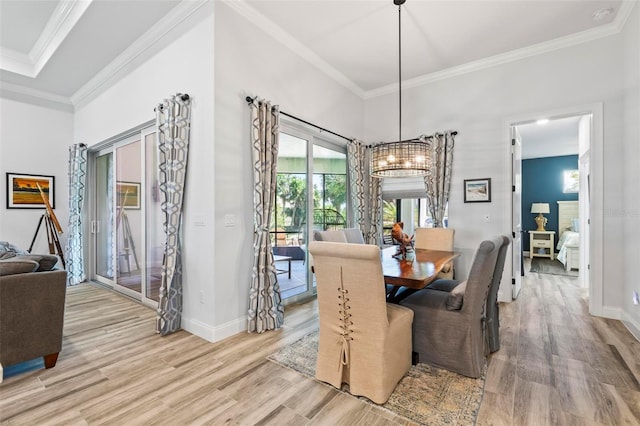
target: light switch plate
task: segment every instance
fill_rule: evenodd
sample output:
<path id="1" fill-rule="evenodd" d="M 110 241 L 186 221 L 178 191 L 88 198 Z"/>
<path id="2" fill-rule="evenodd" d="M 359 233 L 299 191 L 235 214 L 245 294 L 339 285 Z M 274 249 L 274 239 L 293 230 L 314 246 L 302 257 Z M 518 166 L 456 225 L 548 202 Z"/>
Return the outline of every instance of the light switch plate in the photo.
<path id="1" fill-rule="evenodd" d="M 224 226 L 227 227 L 232 227 L 236 225 L 235 215 L 231 214 L 226 214 L 224 217 Z"/>

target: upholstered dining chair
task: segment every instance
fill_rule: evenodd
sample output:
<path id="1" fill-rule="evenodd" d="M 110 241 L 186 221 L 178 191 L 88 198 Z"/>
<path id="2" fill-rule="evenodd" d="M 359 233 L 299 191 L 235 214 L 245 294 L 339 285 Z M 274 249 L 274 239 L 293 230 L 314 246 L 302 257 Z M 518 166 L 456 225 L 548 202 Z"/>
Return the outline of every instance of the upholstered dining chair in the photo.
<path id="1" fill-rule="evenodd" d="M 348 243 L 347 238 L 345 234 L 342 229 L 336 230 L 314 231 L 314 240 L 317 241 L 333 242 L 342 243 Z"/>
<path id="2" fill-rule="evenodd" d="M 487 327 L 486 330 L 487 349 L 492 353 L 500 350 L 499 323 L 499 306 L 497 301 L 497 297 L 503 273 L 507 250 L 511 238 L 504 236 L 502 245 L 499 249 L 497 258 L 487 299 L 486 310 L 485 314 Z M 451 292 L 460 282 L 460 280 L 449 280 L 441 279 L 433 282 L 426 288 L 430 289 Z"/>
<path id="3" fill-rule="evenodd" d="M 348 383 L 350 393 L 364 396 L 379 404 L 386 402 L 400 380 L 411 366 L 411 327 L 413 312 L 408 308 L 386 303 L 384 282 L 379 246 L 363 244 L 349 244 L 319 241 L 315 241 L 309 244 L 309 250 L 313 257 L 317 286 L 320 324 L 319 346 L 316 370 L 316 378 L 338 388 L 344 383 Z"/>
<path id="4" fill-rule="evenodd" d="M 485 313 L 487 298 L 497 260 L 499 250 L 506 237 L 498 236 L 491 239 L 483 241 L 477 250 L 467 280 L 459 284 L 450 292 L 428 289 L 424 289 L 409 296 L 399 303 L 414 310 L 413 337 L 413 349 L 418 355 L 419 361 L 447 369 L 469 377 L 480 377 L 483 371 L 485 359 Z"/>
<path id="5" fill-rule="evenodd" d="M 454 238 L 455 230 L 450 228 L 415 228 L 415 249 L 426 249 L 446 251 L 453 251 L 454 247 Z M 454 273 L 453 262 L 447 263 L 437 277 L 443 279 L 453 279 Z"/>

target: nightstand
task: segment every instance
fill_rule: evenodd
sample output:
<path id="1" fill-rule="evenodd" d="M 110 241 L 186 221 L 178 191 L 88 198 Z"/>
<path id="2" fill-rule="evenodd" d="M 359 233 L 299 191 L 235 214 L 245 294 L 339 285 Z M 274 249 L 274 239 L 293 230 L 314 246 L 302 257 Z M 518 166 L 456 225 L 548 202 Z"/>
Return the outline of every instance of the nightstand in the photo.
<path id="1" fill-rule="evenodd" d="M 554 247 L 555 231 L 528 231 L 530 236 L 530 258 L 537 257 L 546 257 L 552 260 L 554 259 Z"/>

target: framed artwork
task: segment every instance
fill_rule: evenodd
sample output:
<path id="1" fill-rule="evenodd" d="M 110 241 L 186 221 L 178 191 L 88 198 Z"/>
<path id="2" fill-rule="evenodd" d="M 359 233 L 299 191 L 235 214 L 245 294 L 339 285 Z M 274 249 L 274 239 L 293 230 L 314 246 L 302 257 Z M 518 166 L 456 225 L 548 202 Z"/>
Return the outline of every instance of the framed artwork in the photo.
<path id="1" fill-rule="evenodd" d="M 140 209 L 141 204 L 140 203 L 141 197 L 140 193 L 141 185 L 140 183 L 132 182 L 119 181 L 116 182 L 117 200 L 117 207 L 123 207 L 126 209 Z"/>
<path id="2" fill-rule="evenodd" d="M 52 209 L 55 208 L 55 180 L 54 176 L 11 173 L 6 173 L 7 202 L 7 209 L 45 209 L 45 202 L 43 197 L 47 197 L 49 203 Z"/>
<path id="3" fill-rule="evenodd" d="M 479 202 L 491 202 L 491 178 L 483 178 L 481 179 L 472 179 L 464 180 L 464 203 Z"/>

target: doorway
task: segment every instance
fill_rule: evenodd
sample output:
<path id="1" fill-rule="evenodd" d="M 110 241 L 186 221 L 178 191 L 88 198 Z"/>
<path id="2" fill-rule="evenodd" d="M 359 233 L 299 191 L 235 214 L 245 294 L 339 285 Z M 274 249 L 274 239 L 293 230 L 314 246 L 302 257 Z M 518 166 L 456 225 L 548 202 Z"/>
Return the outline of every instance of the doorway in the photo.
<path id="1" fill-rule="evenodd" d="M 286 304 L 298 302 L 316 294 L 316 287 L 308 252 L 308 243 L 313 240 L 313 231 L 346 228 L 348 223 L 347 203 L 348 199 L 347 158 L 346 146 L 306 127 L 284 122 L 281 126 L 278 155 L 276 183 L 276 193 L 270 228 L 276 265 L 276 271 L 282 296 Z"/>
<path id="2" fill-rule="evenodd" d="M 580 287 L 590 287 L 589 261 L 590 257 L 590 200 L 589 196 L 590 166 L 589 161 L 592 143 L 593 113 L 575 114 L 539 115 L 534 119 L 517 121 L 510 124 L 510 132 L 519 147 L 517 155 L 512 155 L 513 186 L 512 209 L 514 241 L 520 244 L 513 244 L 513 299 L 518 295 L 520 277 L 528 272 L 524 269 L 524 259 L 534 270 L 541 264 L 547 272 L 577 277 Z M 544 220 L 533 221 L 538 213 Z"/>
<path id="3" fill-rule="evenodd" d="M 152 307 L 157 307 L 161 277 L 164 235 L 162 227 L 157 178 L 157 144 L 154 126 L 148 124 L 104 142 L 89 151 L 89 185 L 93 188 L 90 204 L 91 225 L 90 260 L 89 270 L 91 279 Z"/>

